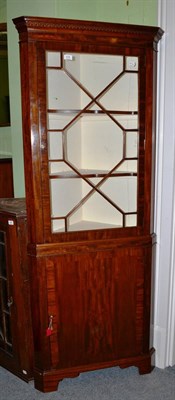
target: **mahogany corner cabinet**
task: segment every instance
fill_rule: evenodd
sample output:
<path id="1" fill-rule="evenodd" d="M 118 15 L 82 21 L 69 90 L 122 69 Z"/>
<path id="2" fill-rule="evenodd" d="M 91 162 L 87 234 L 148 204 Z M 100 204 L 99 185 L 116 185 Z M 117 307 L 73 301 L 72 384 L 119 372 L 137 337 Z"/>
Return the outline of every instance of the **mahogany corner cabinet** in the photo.
<path id="1" fill-rule="evenodd" d="M 28 229 L 28 249 L 31 290 L 31 312 L 33 324 L 34 348 L 34 379 L 36 388 L 44 392 L 57 390 L 58 383 L 64 378 L 77 376 L 80 372 L 115 366 L 125 367 L 137 366 L 141 374 L 151 372 L 151 357 L 153 352 L 149 339 L 152 248 L 154 241 L 152 222 L 154 195 L 153 181 L 154 157 L 154 138 L 156 66 L 157 44 L 163 33 L 160 28 L 153 27 L 50 18 L 20 17 L 13 20 L 19 33 L 21 72 L 24 156 Z"/>

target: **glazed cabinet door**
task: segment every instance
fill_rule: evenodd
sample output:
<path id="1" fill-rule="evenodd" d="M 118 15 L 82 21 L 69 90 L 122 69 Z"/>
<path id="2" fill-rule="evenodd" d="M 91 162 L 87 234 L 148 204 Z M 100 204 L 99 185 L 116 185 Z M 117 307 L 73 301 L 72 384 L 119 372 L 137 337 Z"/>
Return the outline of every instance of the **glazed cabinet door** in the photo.
<path id="1" fill-rule="evenodd" d="M 58 51 L 54 50 L 45 52 L 46 89 L 48 161 L 50 196 L 51 212 L 50 221 L 52 233 L 92 230 L 136 226 L 137 222 L 138 202 L 137 203 L 139 145 L 142 146 L 143 132 L 138 131 L 138 111 L 139 95 L 138 86 L 144 58 L 136 56 L 134 49 L 132 56 L 97 54 L 86 54 L 82 53 Z"/>
<path id="2" fill-rule="evenodd" d="M 50 24 L 43 20 L 38 21 L 26 17 L 15 20 L 20 36 L 21 60 L 28 58 L 29 69 L 21 61 L 21 71 L 23 106 L 23 115 L 29 125 L 24 124 L 24 152 L 28 217 L 29 219 L 30 243 L 40 243 L 120 237 L 124 236 L 145 235 L 150 233 L 152 153 L 153 99 L 153 68 L 154 64 L 153 49 L 157 41 L 157 28 L 149 29 L 141 27 L 140 31 L 133 27 L 122 26 L 81 22 L 72 21 L 52 20 Z"/>
<path id="3" fill-rule="evenodd" d="M 7 237 L 8 237 L 7 227 L 0 221 L 0 349 L 2 350 L 10 356 L 15 353 L 15 344 L 12 343 L 12 326 L 13 300 L 12 285 L 11 285 L 10 254 Z"/>
<path id="4" fill-rule="evenodd" d="M 44 213 L 44 223 L 45 241 L 51 240 L 56 241 L 62 238 L 75 238 L 78 231 L 79 238 L 88 237 L 88 231 L 95 237 L 100 234 L 96 231 L 106 231 L 106 235 L 112 236 L 116 228 L 115 236 L 119 235 L 116 230 L 124 230 L 126 236 L 130 231 L 134 235 L 144 224 L 144 213 L 143 202 L 145 186 L 145 172 L 143 167 L 145 163 L 145 115 L 144 111 L 146 100 L 146 72 L 145 63 L 146 55 L 143 50 L 134 48 L 129 51 L 117 49 L 118 54 L 100 54 L 97 46 L 96 53 L 90 53 L 70 51 L 60 51 L 58 46 L 39 43 L 37 48 L 38 70 L 38 96 L 41 125 L 45 128 L 41 130 L 42 155 L 41 157 L 43 190 L 42 194 L 42 202 Z"/>

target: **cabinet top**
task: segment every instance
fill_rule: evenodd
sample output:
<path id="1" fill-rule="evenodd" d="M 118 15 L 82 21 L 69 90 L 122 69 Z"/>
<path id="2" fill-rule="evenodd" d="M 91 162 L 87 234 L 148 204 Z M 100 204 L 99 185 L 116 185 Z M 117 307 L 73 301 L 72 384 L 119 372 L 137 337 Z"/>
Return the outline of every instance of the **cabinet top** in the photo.
<path id="1" fill-rule="evenodd" d="M 12 214 L 16 216 L 26 216 L 26 207 L 25 198 L 4 198 L 0 199 L 0 213 L 2 213 L 3 212 Z"/>
<path id="2" fill-rule="evenodd" d="M 115 45 L 126 45 L 126 43 L 132 46 L 144 47 L 142 46 L 150 47 L 148 46 L 152 43 L 156 44 L 161 38 L 163 34 L 163 30 L 158 27 L 140 25 L 124 24 L 90 21 L 84 20 L 64 19 L 40 17 L 22 16 L 14 19 L 12 19 L 19 33 L 20 41 L 33 40 L 39 39 L 40 40 L 49 40 L 52 35 L 52 40 L 61 40 L 60 34 L 71 33 L 81 34 L 88 35 L 91 41 L 90 35 L 93 37 L 101 32 L 102 35 L 101 40 L 103 43 L 104 37 L 110 37 L 112 45 L 112 40 Z M 73 40 L 72 36 L 69 41 Z"/>

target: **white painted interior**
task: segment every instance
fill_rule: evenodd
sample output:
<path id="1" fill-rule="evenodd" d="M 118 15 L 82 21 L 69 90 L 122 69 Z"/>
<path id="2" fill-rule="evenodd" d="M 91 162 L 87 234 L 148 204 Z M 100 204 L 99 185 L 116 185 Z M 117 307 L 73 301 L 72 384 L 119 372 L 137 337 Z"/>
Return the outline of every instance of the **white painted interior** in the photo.
<path id="1" fill-rule="evenodd" d="M 155 281 L 154 315 L 153 326 L 154 346 L 156 350 L 155 357 L 156 366 L 162 368 L 175 364 L 175 263 L 175 67 L 174 69 L 175 61 L 175 4 L 174 0 L 159 0 L 159 25 L 164 29 L 165 33 L 160 43 L 158 61 L 158 96 L 157 141 L 156 187 L 155 222 L 155 231 L 157 235 L 156 258 Z"/>

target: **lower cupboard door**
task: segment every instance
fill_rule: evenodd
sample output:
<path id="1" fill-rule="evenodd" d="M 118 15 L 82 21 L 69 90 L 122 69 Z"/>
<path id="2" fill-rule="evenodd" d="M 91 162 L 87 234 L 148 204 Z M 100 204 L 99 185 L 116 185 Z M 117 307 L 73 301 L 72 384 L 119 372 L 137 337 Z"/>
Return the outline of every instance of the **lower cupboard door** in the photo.
<path id="1" fill-rule="evenodd" d="M 149 279 L 145 278 L 147 273 L 150 277 L 150 266 L 147 261 L 146 250 L 141 248 L 123 248 L 116 251 L 103 251 L 79 254 L 71 254 L 47 258 L 46 268 L 47 272 L 48 314 L 49 325 L 48 336 L 50 343 L 51 361 L 52 367 L 66 368 L 81 365 L 99 363 L 136 356 L 143 352 L 144 340 L 144 335 L 148 336 L 149 327 L 146 328 L 144 317 L 149 314 Z"/>

